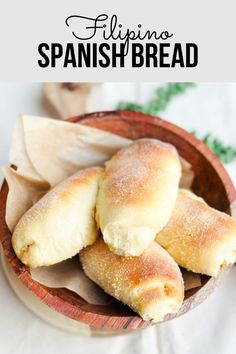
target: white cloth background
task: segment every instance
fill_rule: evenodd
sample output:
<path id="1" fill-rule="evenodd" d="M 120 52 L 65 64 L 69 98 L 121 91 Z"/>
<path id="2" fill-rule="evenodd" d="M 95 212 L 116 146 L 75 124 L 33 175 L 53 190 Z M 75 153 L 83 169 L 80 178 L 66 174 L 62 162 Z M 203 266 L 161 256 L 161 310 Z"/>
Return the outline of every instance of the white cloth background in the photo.
<path id="1" fill-rule="evenodd" d="M 28 310 L 13 293 L 0 268 L 0 354 L 60 354 L 89 353 L 104 354 L 108 353 L 137 354 L 190 354 L 215 354 L 219 353 L 230 354 L 235 352 L 236 344 L 236 266 L 216 290 L 204 303 L 187 314 L 175 320 L 132 334 L 117 337 L 91 338 L 74 335 L 64 332 L 50 326 L 39 319 Z M 202 135 L 210 131 L 227 143 L 236 146 L 236 84 L 198 84 L 196 88 L 190 90 L 185 94 L 176 98 L 161 116 L 189 130 L 195 129 Z M 41 84 L 5 84 L 1 83 L 0 88 L 0 165 L 7 163 L 9 146 L 12 132 L 17 115 L 21 113 L 40 115 L 47 115 L 41 105 Z M 149 98 L 157 84 L 144 83 L 140 85 L 135 84 L 107 83 L 102 85 L 100 91 L 93 100 L 93 110 L 114 109 L 119 100 L 136 100 L 143 103 Z M 227 168 L 236 185 L 236 161 L 227 167 Z"/>

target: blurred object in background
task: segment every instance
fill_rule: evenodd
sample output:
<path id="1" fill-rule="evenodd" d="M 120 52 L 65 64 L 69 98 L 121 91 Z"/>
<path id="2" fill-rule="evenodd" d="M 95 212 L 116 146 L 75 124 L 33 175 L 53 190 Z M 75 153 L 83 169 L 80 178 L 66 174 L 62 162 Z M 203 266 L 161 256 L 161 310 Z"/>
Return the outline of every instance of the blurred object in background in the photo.
<path id="1" fill-rule="evenodd" d="M 52 117 L 60 119 L 64 119 L 91 111 L 91 103 L 92 92 L 97 83 L 44 83 L 42 91 L 43 93 L 43 103 L 45 107 L 48 112 Z"/>

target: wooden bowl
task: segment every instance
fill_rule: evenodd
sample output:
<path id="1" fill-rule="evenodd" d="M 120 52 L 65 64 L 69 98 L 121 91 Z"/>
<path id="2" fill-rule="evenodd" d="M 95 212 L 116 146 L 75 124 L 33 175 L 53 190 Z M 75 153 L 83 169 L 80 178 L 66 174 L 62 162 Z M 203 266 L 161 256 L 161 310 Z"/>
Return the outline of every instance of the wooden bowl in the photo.
<path id="1" fill-rule="evenodd" d="M 236 193 L 232 183 L 226 171 L 218 159 L 203 143 L 187 132 L 180 128 L 164 120 L 139 113 L 127 111 L 115 111 L 111 112 L 105 112 L 95 113 L 74 117 L 69 119 L 70 122 L 78 122 L 82 124 L 94 127 L 117 134 L 126 138 L 135 139 L 147 137 L 152 138 L 157 138 L 175 145 L 182 157 L 191 163 L 195 174 L 193 185 L 192 185 L 194 192 L 203 197 L 212 206 L 222 211 L 232 214 L 232 206 L 236 199 Z M 5 220 L 5 212 L 8 189 L 7 183 L 4 181 L 0 194 L 0 238 L 3 248 L 6 257 L 12 267 L 20 280 L 24 283 L 26 287 L 47 305 L 65 315 L 75 320 L 88 324 L 92 328 L 119 330 L 130 330 L 147 327 L 151 323 L 143 321 L 140 317 L 118 301 L 114 301 L 111 305 L 103 306 L 91 305 L 72 292 L 66 289 L 54 289 L 48 288 L 32 280 L 29 270 L 17 259 L 11 246 L 11 234 L 6 225 Z M 202 302 L 213 290 L 217 285 L 227 270 L 221 270 L 217 278 L 211 278 L 206 276 L 202 276 L 202 286 L 185 292 L 185 299 L 182 307 L 177 315 L 170 315 L 166 316 L 165 321 L 175 318 L 187 312 Z"/>

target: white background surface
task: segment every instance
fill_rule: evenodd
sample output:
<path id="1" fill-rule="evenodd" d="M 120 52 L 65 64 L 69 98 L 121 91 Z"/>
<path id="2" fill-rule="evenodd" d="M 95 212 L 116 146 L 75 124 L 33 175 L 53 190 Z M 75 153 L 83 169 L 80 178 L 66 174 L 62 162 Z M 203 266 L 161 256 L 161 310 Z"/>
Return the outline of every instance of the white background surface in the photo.
<path id="1" fill-rule="evenodd" d="M 0 354 L 58 354 L 91 353 L 102 354 L 109 353 L 136 354 L 140 353 L 185 354 L 211 354 L 221 353 L 228 354 L 235 353 L 236 343 L 236 266 L 215 292 L 201 305 L 182 317 L 167 323 L 144 330 L 131 335 L 108 338 L 90 338 L 72 335 L 51 327 L 34 316 L 17 298 L 9 286 L 0 268 Z M 193 89 L 186 94 L 175 99 L 161 116 L 189 130 L 196 129 L 200 135 L 210 131 L 227 143 L 236 146 L 236 84 L 198 84 L 197 88 Z M 16 117 L 20 113 L 44 115 L 48 113 L 41 107 L 41 84 L 20 84 L 0 84 L 0 165 L 7 163 L 10 140 Z M 93 103 L 93 110 L 106 109 L 114 109 L 119 100 L 135 99 L 139 101 L 145 101 L 149 98 L 157 84 L 143 84 L 138 86 L 133 84 L 118 84 L 106 83 L 99 89 Z M 236 163 L 232 163 L 227 168 L 236 185 Z"/>

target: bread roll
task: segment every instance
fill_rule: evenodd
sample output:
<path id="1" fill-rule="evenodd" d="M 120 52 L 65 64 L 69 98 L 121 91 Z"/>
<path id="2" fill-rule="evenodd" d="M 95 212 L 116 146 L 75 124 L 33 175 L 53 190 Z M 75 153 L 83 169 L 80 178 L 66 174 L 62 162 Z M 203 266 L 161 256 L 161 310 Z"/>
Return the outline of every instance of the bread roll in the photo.
<path id="1" fill-rule="evenodd" d="M 164 249 L 154 242 L 138 257 L 125 257 L 116 255 L 110 250 L 101 237 L 91 246 L 87 247 L 80 252 L 80 258 L 82 266 L 87 276 L 104 289 L 104 291 L 131 307 L 135 311 L 145 320 L 152 320 L 156 322 L 163 320 L 166 314 L 173 313 L 177 313 L 180 308 L 183 301 L 184 293 L 184 288 L 182 276 L 178 266 L 175 262 Z"/>
<path id="2" fill-rule="evenodd" d="M 156 240 L 160 245 L 164 247 L 180 266 L 184 267 L 194 272 L 205 274 L 211 276 L 216 276 L 220 268 L 227 266 L 236 261 L 236 220 L 226 214 L 214 209 L 207 205 L 203 199 L 198 197 L 190 191 L 184 190 L 180 190 L 178 196 L 175 208 L 170 220 L 166 227 L 157 235 Z"/>
<path id="3" fill-rule="evenodd" d="M 40 266 L 46 266 L 54 264 L 69 258 L 76 254 L 84 247 L 94 242 L 97 236 L 97 228 L 95 222 L 95 205 L 97 193 L 99 176 L 103 168 L 98 167 L 94 167 L 80 171 L 59 184 L 38 201 L 35 205 L 24 214 L 15 228 L 12 239 L 12 245 L 17 256 L 24 264 L 32 268 Z"/>
<path id="4" fill-rule="evenodd" d="M 179 180 L 181 176 L 181 167 L 178 155 L 176 149 L 172 145 L 153 139 L 141 139 L 120 150 L 106 165 L 105 171 L 102 176 L 99 183 L 100 187 L 97 200 L 97 208 L 96 216 L 97 222 L 100 227 L 105 241 L 109 246 L 112 251 L 119 255 L 132 256 L 140 255 L 150 244 L 154 240 L 156 235 L 166 224 L 170 217 L 177 197 Z"/>

